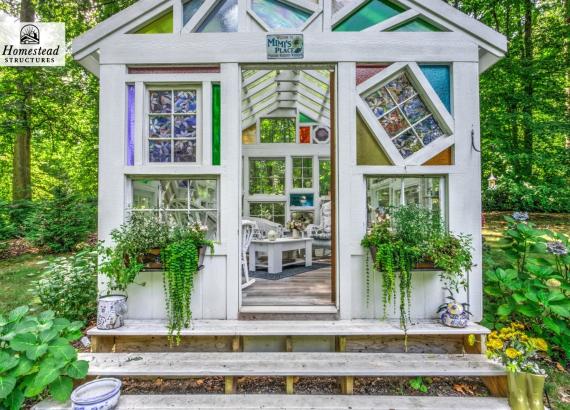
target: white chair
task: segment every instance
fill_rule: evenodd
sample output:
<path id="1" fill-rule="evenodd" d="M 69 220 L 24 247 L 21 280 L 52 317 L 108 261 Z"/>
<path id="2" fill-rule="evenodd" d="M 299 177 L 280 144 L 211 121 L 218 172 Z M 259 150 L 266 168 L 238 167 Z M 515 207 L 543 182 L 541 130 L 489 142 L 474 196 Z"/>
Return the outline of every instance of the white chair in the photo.
<path id="1" fill-rule="evenodd" d="M 244 282 L 242 282 L 241 288 L 244 289 L 250 286 L 255 283 L 255 279 L 250 279 L 249 277 L 248 252 L 249 247 L 253 239 L 254 231 L 258 228 L 255 222 L 247 220 L 242 220 L 242 231 L 241 268 Z"/>
<path id="2" fill-rule="evenodd" d="M 257 234 L 255 239 L 263 239 L 267 238 L 267 233 L 272 230 L 276 232 L 278 238 L 283 237 L 284 233 L 283 227 L 281 224 L 262 218 L 249 216 L 248 219 L 256 224 Z"/>
<path id="3" fill-rule="evenodd" d="M 315 252 L 317 248 L 323 249 L 323 257 L 326 250 L 331 250 L 332 227 L 331 222 L 332 207 L 330 201 L 322 204 L 320 210 L 319 225 L 313 224 L 308 225 L 305 230 L 305 234 L 310 238 L 313 238 L 313 252 Z"/>

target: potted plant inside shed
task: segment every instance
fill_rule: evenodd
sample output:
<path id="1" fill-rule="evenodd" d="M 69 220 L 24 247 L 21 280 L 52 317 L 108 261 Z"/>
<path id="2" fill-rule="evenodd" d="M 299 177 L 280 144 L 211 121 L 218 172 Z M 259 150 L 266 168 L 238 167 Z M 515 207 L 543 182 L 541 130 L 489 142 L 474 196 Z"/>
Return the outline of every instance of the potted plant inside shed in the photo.
<path id="1" fill-rule="evenodd" d="M 439 214 L 414 204 L 393 209 L 392 216 L 384 215 L 372 224 L 361 244 L 369 250 L 373 263 L 372 270 L 366 257 L 367 271 L 366 277 L 368 298 L 370 294 L 371 271 L 381 272 L 382 278 L 382 301 L 386 315 L 388 304 L 395 300 L 398 286 L 400 297 L 400 325 L 406 331 L 410 318 L 412 273 L 427 266 L 437 270 L 446 287 L 456 289 L 466 285 L 464 273 L 472 268 L 471 239 L 467 235 L 456 235 L 447 231 Z"/>

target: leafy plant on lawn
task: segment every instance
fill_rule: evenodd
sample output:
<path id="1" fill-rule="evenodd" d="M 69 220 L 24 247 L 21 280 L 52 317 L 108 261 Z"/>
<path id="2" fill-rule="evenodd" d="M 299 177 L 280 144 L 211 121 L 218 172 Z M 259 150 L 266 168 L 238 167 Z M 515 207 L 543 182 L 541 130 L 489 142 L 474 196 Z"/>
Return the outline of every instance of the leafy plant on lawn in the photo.
<path id="1" fill-rule="evenodd" d="M 500 329 L 507 323 L 514 321 L 523 323 L 531 336 L 544 338 L 551 347 L 551 353 L 560 360 L 566 361 L 570 353 L 570 255 L 568 255 L 569 240 L 568 236 L 543 229 L 536 229 L 532 223 L 520 218 L 505 217 L 508 225 L 500 244 L 502 248 L 492 255 L 487 256 L 487 266 L 491 267 L 485 271 L 485 285 L 484 290 L 486 297 L 483 324 L 493 329 Z"/>
<path id="2" fill-rule="evenodd" d="M 429 385 L 426 380 L 425 380 L 420 376 L 414 378 L 409 380 L 409 384 L 412 389 L 416 391 L 424 393 L 428 393 L 429 389 Z"/>
<path id="3" fill-rule="evenodd" d="M 88 368 L 88 362 L 77 359 L 77 353 L 71 343 L 81 337 L 82 322 L 72 322 L 63 318 L 56 318 L 54 311 L 45 311 L 36 316 L 28 315 L 29 307 L 23 306 L 13 310 L 6 315 L 0 315 L 0 408 L 6 408 L 12 410 L 20 409 L 26 398 L 33 398 L 44 395 L 46 391 L 56 400 L 65 401 L 69 398 L 73 387 L 73 379 L 82 379 L 86 377 Z"/>
<path id="4" fill-rule="evenodd" d="M 43 308 L 53 310 L 57 316 L 72 320 L 88 321 L 95 316 L 97 308 L 97 249 L 87 248 L 74 255 L 67 257 L 59 257 L 49 263 L 42 278 L 35 284 L 34 291 L 39 298 Z"/>

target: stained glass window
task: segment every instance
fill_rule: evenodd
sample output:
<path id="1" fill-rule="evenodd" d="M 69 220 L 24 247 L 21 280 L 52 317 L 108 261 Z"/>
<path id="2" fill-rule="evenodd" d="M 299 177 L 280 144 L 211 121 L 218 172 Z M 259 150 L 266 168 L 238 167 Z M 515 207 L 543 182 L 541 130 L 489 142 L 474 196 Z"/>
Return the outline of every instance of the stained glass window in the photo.
<path id="1" fill-rule="evenodd" d="M 202 24 L 198 27 L 197 32 L 236 32 L 238 25 L 238 5 L 237 0 L 220 0 L 213 9 Z"/>
<path id="2" fill-rule="evenodd" d="M 296 143 L 296 123 L 295 118 L 262 118 L 260 121 L 260 139 L 261 143 Z"/>
<path id="3" fill-rule="evenodd" d="M 183 25 L 185 26 L 191 19 L 202 5 L 204 2 L 204 0 L 191 0 L 183 4 Z"/>
<path id="4" fill-rule="evenodd" d="M 164 220 L 176 225 L 185 225 L 197 222 L 208 227 L 208 236 L 214 240 L 217 234 L 219 216 L 217 180 L 213 178 L 183 178 L 181 179 L 163 179 L 159 180 L 149 179 L 136 179 L 132 181 L 133 195 L 132 206 L 129 212 L 151 212 Z"/>
<path id="5" fill-rule="evenodd" d="M 388 157 L 380 146 L 376 138 L 366 125 L 360 115 L 357 115 L 356 121 L 357 127 L 357 165 L 392 165 Z"/>
<path id="6" fill-rule="evenodd" d="M 370 93 L 364 99 L 402 156 L 405 159 L 437 139 L 447 135 L 440 126 L 423 99 L 418 93 L 406 74 L 403 73 Z"/>
<path id="7" fill-rule="evenodd" d="M 285 195 L 285 159 L 250 159 L 249 164 L 249 191 L 250 195 L 258 194 L 273 195 Z"/>
<path id="8" fill-rule="evenodd" d="M 404 23 L 394 28 L 392 28 L 388 31 L 399 32 L 439 32 L 443 30 L 433 24 L 425 19 L 419 17 Z"/>
<path id="9" fill-rule="evenodd" d="M 335 27 L 333 31 L 352 32 L 361 31 L 365 29 L 388 19 L 402 13 L 405 9 L 397 5 L 385 0 L 370 0 L 359 7 L 356 11 L 351 14 Z"/>
<path id="10" fill-rule="evenodd" d="M 197 162 L 197 89 L 170 89 L 168 90 L 149 90 L 148 126 L 149 156 L 149 162 L 167 163 L 172 162 Z"/>
<path id="11" fill-rule="evenodd" d="M 152 34 L 169 33 L 173 33 L 173 12 L 171 11 L 166 14 L 154 20 L 148 24 L 144 26 L 135 32 L 137 34 Z"/>
<path id="12" fill-rule="evenodd" d="M 449 65 L 421 65 L 420 67 L 423 73 L 428 80 L 446 108 L 451 114 L 451 70 Z"/>
<path id="13" fill-rule="evenodd" d="M 134 165 L 134 157 L 135 145 L 134 141 L 135 137 L 134 135 L 135 129 L 135 85 L 130 83 L 127 87 L 127 158 L 126 158 L 128 167 Z"/>
<path id="14" fill-rule="evenodd" d="M 307 21 L 311 14 L 310 12 L 298 8 L 277 0 L 252 0 L 252 10 L 272 29 L 280 29 L 297 28 Z"/>
<path id="15" fill-rule="evenodd" d="M 296 189 L 308 188 L 308 189 L 312 188 L 313 184 L 313 162 L 312 157 L 292 157 L 293 165 L 293 169 L 292 167 L 293 177 L 293 188 Z"/>
<path id="16" fill-rule="evenodd" d="M 220 84 L 213 84 L 212 87 L 212 165 L 221 165 L 221 88 Z"/>

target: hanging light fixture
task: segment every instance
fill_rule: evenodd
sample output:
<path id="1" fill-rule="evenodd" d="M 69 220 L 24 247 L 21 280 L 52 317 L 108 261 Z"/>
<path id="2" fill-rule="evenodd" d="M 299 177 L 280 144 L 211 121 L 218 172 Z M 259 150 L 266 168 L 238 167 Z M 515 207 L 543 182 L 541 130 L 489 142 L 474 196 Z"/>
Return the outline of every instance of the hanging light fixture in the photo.
<path id="1" fill-rule="evenodd" d="M 492 189 L 490 190 L 496 189 L 496 184 L 497 178 L 493 175 L 492 171 L 491 174 L 488 179 L 488 189 Z"/>

